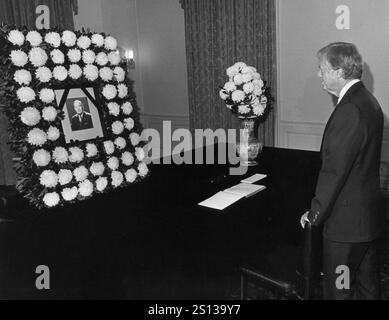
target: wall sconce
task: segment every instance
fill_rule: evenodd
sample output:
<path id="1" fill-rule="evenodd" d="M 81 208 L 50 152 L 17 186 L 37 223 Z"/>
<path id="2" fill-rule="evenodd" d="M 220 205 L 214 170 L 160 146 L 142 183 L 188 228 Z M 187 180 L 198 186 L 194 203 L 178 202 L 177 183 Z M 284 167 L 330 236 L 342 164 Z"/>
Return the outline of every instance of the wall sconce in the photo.
<path id="1" fill-rule="evenodd" d="M 126 50 L 125 52 L 125 56 L 128 70 L 129 69 L 135 69 L 134 53 L 133 50 Z"/>

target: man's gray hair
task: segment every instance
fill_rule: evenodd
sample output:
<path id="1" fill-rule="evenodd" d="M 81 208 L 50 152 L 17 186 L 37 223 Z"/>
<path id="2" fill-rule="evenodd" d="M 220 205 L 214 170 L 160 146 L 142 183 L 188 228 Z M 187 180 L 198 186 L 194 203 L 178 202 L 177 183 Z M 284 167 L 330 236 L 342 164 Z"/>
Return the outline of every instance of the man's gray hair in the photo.
<path id="1" fill-rule="evenodd" d="M 359 79 L 362 77 L 363 67 L 363 61 L 361 56 L 357 48 L 354 44 L 350 43 L 342 42 L 336 42 L 328 45 L 324 47 L 318 51 L 317 55 L 320 60 L 324 59 L 328 61 L 328 62 L 334 70 L 341 69 L 343 70 L 343 79 Z"/>

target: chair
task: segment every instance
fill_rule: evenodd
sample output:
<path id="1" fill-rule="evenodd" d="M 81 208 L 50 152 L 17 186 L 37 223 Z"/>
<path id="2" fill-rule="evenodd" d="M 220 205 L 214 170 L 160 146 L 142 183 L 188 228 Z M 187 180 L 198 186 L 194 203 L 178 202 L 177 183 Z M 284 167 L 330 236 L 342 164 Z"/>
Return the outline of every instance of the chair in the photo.
<path id="1" fill-rule="evenodd" d="M 241 280 L 241 300 L 251 299 L 249 291 L 249 284 L 254 284 L 259 290 L 266 291 L 269 298 L 284 299 L 297 299 L 302 300 L 315 298 L 317 288 L 320 281 L 321 251 L 321 230 L 306 223 L 304 231 L 304 240 L 302 246 L 291 245 L 285 242 L 276 244 L 272 250 L 263 254 L 259 254 L 254 263 L 241 265 L 239 269 Z"/>

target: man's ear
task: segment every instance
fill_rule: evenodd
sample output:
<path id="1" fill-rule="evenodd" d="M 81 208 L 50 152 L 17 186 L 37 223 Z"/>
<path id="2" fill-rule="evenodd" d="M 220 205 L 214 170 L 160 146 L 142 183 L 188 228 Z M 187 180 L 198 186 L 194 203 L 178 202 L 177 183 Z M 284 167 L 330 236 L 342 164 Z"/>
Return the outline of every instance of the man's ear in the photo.
<path id="1" fill-rule="evenodd" d="M 344 78 L 344 70 L 341 68 L 340 68 L 336 70 L 336 72 L 339 78 L 345 79 Z"/>

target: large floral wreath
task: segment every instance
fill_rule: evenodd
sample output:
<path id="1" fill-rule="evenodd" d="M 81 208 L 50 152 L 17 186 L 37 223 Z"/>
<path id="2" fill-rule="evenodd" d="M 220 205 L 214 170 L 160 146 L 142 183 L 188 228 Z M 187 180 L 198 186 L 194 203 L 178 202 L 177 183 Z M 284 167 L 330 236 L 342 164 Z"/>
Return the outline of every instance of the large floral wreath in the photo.
<path id="1" fill-rule="evenodd" d="M 1 56 L 1 77 L 3 81 L 0 88 L 1 104 L 10 122 L 10 141 L 12 150 L 20 159 L 17 165 L 18 182 L 17 187 L 36 207 L 52 207 L 89 198 L 95 193 L 101 193 L 133 183 L 145 177 L 149 173 L 145 161 L 144 142 L 140 137 L 141 127 L 136 109 L 135 95 L 127 89 L 132 89 L 131 82 L 126 76 L 126 68 L 117 51 L 117 42 L 114 37 L 103 34 L 79 31 L 39 30 L 28 30 L 24 28 L 9 28 L 3 31 L 3 37 L 8 40 L 10 50 Z M 66 143 L 60 122 L 64 119 L 64 111 L 58 106 L 53 88 L 72 86 L 88 86 L 95 87 L 101 103 L 102 122 L 106 129 L 105 137 L 83 142 L 73 141 Z"/>

